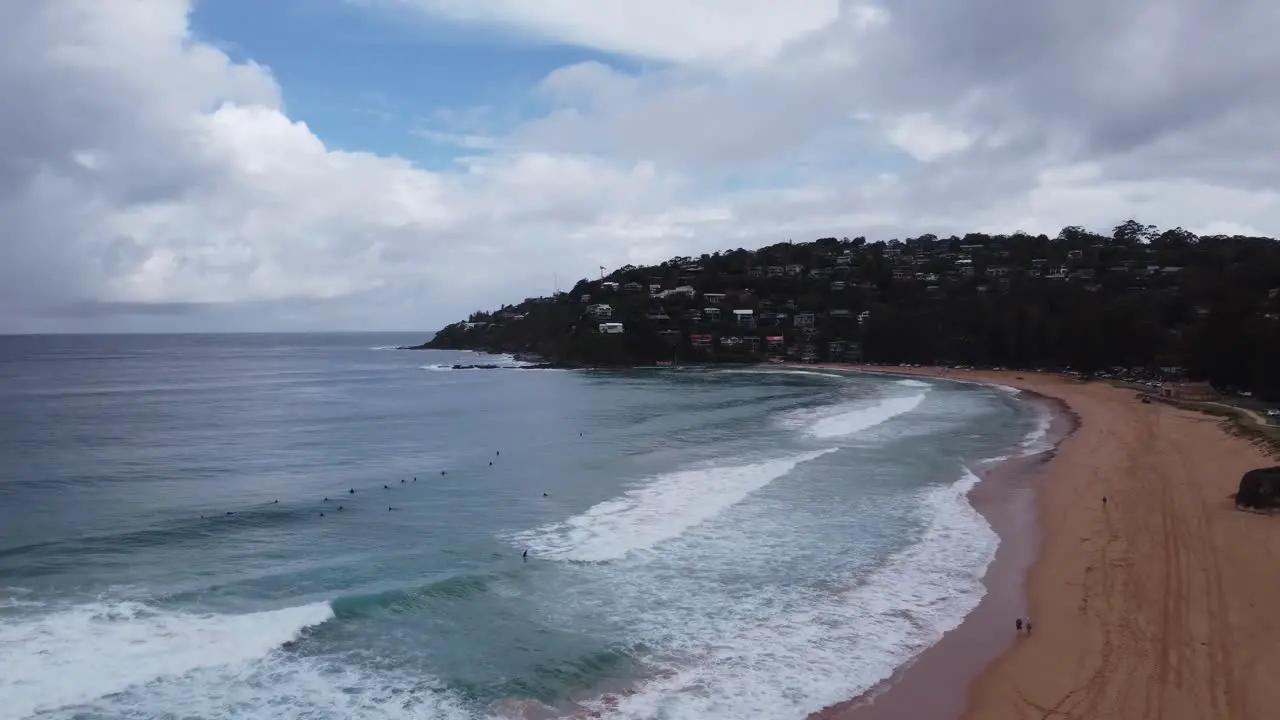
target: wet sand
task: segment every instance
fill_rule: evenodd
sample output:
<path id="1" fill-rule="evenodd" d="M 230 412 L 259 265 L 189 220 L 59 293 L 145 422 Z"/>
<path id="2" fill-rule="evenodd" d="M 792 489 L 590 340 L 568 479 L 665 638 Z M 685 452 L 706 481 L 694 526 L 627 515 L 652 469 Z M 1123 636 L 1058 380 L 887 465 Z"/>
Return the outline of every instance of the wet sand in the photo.
<path id="1" fill-rule="evenodd" d="M 989 595 L 963 623 L 877 691 L 818 713 L 817 717 L 847 720 L 913 719 L 1036 720 L 1047 718 L 1150 720 L 1256 720 L 1280 716 L 1280 641 L 1280 518 L 1238 512 L 1230 497 L 1247 469 L 1278 464 L 1248 442 L 1225 434 L 1215 418 L 1163 405 L 1138 403 L 1132 391 L 1045 374 L 872 367 L 866 370 L 1004 384 L 1060 400 L 1079 418 L 1080 425 L 1037 471 L 1004 467 L 984 478 L 970 498 L 1002 536 L 1001 552 L 988 572 Z M 1034 636 L 1015 637 L 1011 620 L 1025 606 L 1036 624 Z"/>

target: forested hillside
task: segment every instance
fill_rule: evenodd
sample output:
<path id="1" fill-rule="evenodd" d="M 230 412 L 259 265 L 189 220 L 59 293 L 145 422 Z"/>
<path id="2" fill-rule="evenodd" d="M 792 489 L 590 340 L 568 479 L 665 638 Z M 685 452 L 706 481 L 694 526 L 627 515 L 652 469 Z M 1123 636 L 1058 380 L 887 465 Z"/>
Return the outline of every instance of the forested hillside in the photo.
<path id="1" fill-rule="evenodd" d="M 1121 368 L 1149 369 L 1211 381 L 1219 387 L 1254 391 L 1265 397 L 1280 397 L 1280 242 L 1269 238 L 1230 236 L 1199 237 L 1180 228 L 1164 231 L 1129 220 L 1107 236 L 1068 226 L 1056 236 L 970 234 L 942 239 L 931 235 L 869 244 L 863 238 L 781 243 L 754 251 L 740 249 L 693 257 L 678 257 L 652 267 L 624 266 L 601 278 L 580 281 L 569 291 L 473 315 L 440 331 L 426 347 L 533 353 L 557 363 L 592 365 L 650 364 L 656 362 L 754 362 L 779 359 L 998 366 L 1022 368 L 1060 367 L 1092 372 Z"/>

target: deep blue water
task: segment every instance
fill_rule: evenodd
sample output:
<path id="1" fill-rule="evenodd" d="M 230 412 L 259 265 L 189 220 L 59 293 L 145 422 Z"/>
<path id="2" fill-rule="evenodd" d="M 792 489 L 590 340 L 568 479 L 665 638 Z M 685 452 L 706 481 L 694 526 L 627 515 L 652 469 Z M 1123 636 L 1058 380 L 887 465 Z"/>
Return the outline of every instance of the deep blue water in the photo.
<path id="1" fill-rule="evenodd" d="M 338 335 L 0 337 L 0 701 L 0 718 L 449 718 L 573 716 L 593 708 L 618 718 L 796 718 L 872 685 L 957 622 L 976 602 L 996 538 L 963 497 L 983 459 L 1013 452 L 1042 425 L 1034 409 L 998 388 L 816 372 L 696 369 L 577 372 L 532 370 L 452 371 L 448 364 L 494 359 L 467 353 L 394 351 L 421 335 Z"/>

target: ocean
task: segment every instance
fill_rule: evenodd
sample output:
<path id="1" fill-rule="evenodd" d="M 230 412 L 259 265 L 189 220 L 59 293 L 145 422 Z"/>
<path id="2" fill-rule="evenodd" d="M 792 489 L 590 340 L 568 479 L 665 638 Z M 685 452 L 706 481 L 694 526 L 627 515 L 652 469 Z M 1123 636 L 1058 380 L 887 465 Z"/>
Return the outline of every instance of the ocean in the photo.
<path id="1" fill-rule="evenodd" d="M 394 350 L 424 335 L 337 334 L 325 335 L 27 336 L 0 340 L 0 719 L 423 718 L 795 719 L 872 687 L 955 625 L 976 605 L 998 538 L 965 496 L 993 458 L 1042 450 L 1048 417 L 1010 390 L 973 384 L 772 368 L 662 368 L 615 371 L 518 370 L 513 359 L 463 352 Z M 452 370 L 453 363 L 499 362 L 512 370 Z"/>

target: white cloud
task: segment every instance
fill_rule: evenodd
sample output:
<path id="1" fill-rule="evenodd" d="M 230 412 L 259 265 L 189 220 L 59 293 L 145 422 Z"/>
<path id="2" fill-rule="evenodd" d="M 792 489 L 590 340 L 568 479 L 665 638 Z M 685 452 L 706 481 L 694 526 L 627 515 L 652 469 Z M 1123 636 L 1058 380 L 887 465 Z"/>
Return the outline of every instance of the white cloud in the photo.
<path id="1" fill-rule="evenodd" d="M 888 138 L 895 145 L 919 160 L 929 162 L 966 149 L 974 142 L 973 137 L 961 130 L 943 125 L 926 113 L 909 113 L 890 122 L 887 131 Z"/>
<path id="2" fill-rule="evenodd" d="M 121 314 L 152 315 L 155 327 L 189 328 L 194 321 L 242 327 L 434 327 L 475 309 L 548 291 L 556 272 L 564 285 L 596 268 L 792 238 L 1023 230 L 1052 233 L 1068 223 L 1106 228 L 1128 218 L 1209 231 L 1280 233 L 1280 170 L 1265 160 L 1280 150 L 1280 130 L 1269 120 L 1280 107 L 1280 51 L 1272 44 L 1234 41 L 1280 25 L 1276 3 L 1241 0 L 1226 14 L 1208 0 L 1085 0 L 1069 6 L 999 0 L 966 0 L 946 7 L 922 0 L 845 3 L 694 0 L 646 3 L 401 0 L 431 14 L 664 61 L 635 75 L 595 62 L 558 69 L 529 91 L 552 109 L 500 135 L 484 124 L 495 109 L 442 108 L 418 135 L 468 152 L 450 172 L 429 172 L 402 159 L 333 149 L 283 106 L 281 90 L 268 70 L 193 39 L 187 27 L 189 0 L 108 3 L 92 0 L 0 3 L 0 144 L 0 330 L 99 327 Z M 1191 45 L 1214 49 L 1212 54 L 1176 51 Z M 1160 27 L 1157 39 L 1136 31 Z"/>
<path id="3" fill-rule="evenodd" d="M 650 0 L 642 3 L 631 0 L 541 0 L 535 3 L 522 0 L 395 0 L 432 16 L 458 21 L 506 27 L 552 41 L 600 49 L 609 52 L 671 62 L 764 62 L 776 56 L 790 43 L 831 23 L 840 12 L 840 0 L 699 0 Z"/>

